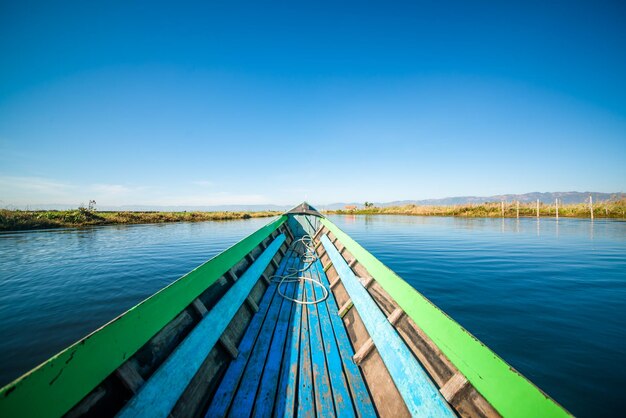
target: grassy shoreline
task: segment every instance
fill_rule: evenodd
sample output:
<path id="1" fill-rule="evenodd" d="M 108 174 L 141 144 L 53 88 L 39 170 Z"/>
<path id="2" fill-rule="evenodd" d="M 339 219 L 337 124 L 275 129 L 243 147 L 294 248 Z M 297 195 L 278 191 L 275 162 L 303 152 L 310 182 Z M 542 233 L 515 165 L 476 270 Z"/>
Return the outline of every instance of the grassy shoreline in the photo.
<path id="1" fill-rule="evenodd" d="M 130 211 L 112 212 L 99 212 L 83 209 L 69 210 L 33 211 L 0 209 L 0 231 L 14 231 L 95 226 L 106 225 L 217 221 L 256 218 L 277 216 L 281 212 L 273 211 L 245 212 L 134 212 Z M 363 208 L 352 210 L 339 210 L 325 211 L 326 214 L 395 215 L 426 216 L 485 217 L 503 217 L 501 202 L 479 204 L 446 206 L 421 206 L 415 205 Z M 626 212 L 626 198 L 615 201 L 601 202 L 594 204 L 594 218 L 603 218 L 624 219 Z M 570 204 L 559 206 L 559 217 L 578 218 L 590 218 L 589 204 Z M 536 203 L 519 205 L 519 217 L 536 217 Z M 540 204 L 539 211 L 540 217 L 556 217 L 556 205 Z M 504 203 L 504 217 L 513 218 L 517 217 L 517 207 L 515 203 Z"/>
<path id="2" fill-rule="evenodd" d="M 40 229 L 65 228 L 123 224 L 138 224 L 184 222 L 219 221 L 278 216 L 280 212 L 271 211 L 255 212 L 131 212 L 127 211 L 121 212 L 97 212 L 84 209 L 53 211 L 28 211 L 0 209 L 0 231 L 18 231 Z"/>
<path id="3" fill-rule="evenodd" d="M 444 206 L 422 206 L 414 205 L 383 207 L 358 208 L 354 210 L 336 210 L 324 212 L 330 214 L 400 215 L 423 216 L 486 217 L 504 217 L 513 218 L 517 217 L 517 204 L 509 202 L 504 204 L 504 215 L 501 202 L 479 204 Z M 594 218 L 601 218 L 624 219 L 626 212 L 626 199 L 615 201 L 609 201 L 594 203 L 593 208 Z M 590 218 L 590 208 L 588 204 L 570 204 L 558 206 L 559 217 L 578 218 Z M 536 203 L 519 203 L 519 217 L 537 217 Z M 556 205 L 539 204 L 539 217 L 556 217 Z"/>

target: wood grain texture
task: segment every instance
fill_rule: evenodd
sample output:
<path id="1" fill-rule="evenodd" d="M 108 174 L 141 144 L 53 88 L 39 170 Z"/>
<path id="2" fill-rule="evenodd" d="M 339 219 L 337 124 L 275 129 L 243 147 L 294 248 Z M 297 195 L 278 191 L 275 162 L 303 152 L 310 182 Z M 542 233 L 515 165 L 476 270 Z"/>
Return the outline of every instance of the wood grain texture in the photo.
<path id="1" fill-rule="evenodd" d="M 266 417 L 271 415 L 274 407 L 280 375 L 281 366 L 285 357 L 284 351 L 294 303 L 287 299 L 281 297 L 282 301 L 281 308 L 269 351 L 259 388 L 256 396 L 255 405 L 253 412 L 253 417 Z M 285 294 L 289 297 L 294 297 L 297 284 L 292 282 L 285 285 Z"/>
<path id="2" fill-rule="evenodd" d="M 190 333 L 154 374 L 142 387 L 138 394 L 130 400 L 118 415 L 119 417 L 156 416 L 166 417 L 170 412 L 199 368 L 241 305 L 247 297 L 261 275 L 286 238 L 281 234 L 272 243 L 235 283 L 227 293 Z"/>
<path id="3" fill-rule="evenodd" d="M 343 368 L 357 416 L 367 418 L 377 416 L 365 383 L 361 374 L 357 366 L 352 359 L 354 352 L 344 325 L 338 314 L 338 307 L 333 292 L 329 292 L 328 298 L 325 302 L 329 315 L 329 319 L 336 339 Z M 322 262 L 319 260 L 315 262 L 314 266 L 319 278 L 325 286 L 329 286 L 329 282 L 328 278 L 323 272 Z"/>
<path id="4" fill-rule="evenodd" d="M 279 316 L 283 298 L 279 296 L 275 296 L 267 313 L 245 370 L 243 376 L 229 412 L 229 416 L 236 417 L 250 416 L 254 406 L 257 390 L 259 386 L 268 354 L 273 335 Z"/>
<path id="5" fill-rule="evenodd" d="M 320 328 L 323 340 L 324 350 L 326 357 L 327 367 L 329 371 L 333 399 L 337 416 L 342 417 L 351 417 L 355 416 L 354 409 L 342 362 L 339 346 L 333 329 L 330 317 L 332 315 L 328 310 L 327 300 L 316 305 L 317 310 L 320 318 Z M 311 273 L 312 277 L 324 283 L 320 275 L 319 262 L 313 264 Z M 314 291 L 316 299 L 323 297 L 323 290 L 316 285 Z"/>
<path id="6" fill-rule="evenodd" d="M 315 416 L 315 411 L 313 393 L 313 382 L 311 361 L 310 348 L 309 327 L 307 306 L 303 304 L 302 309 L 300 355 L 298 381 L 298 388 L 297 417 L 311 417 Z M 307 292 L 305 286 L 303 294 L 306 299 Z"/>
<path id="7" fill-rule="evenodd" d="M 276 296 L 276 283 L 272 283 L 266 292 L 259 306 L 259 311 L 252 319 L 243 338 L 238 347 L 239 353 L 238 357 L 231 363 L 216 392 L 207 411 L 206 416 L 211 417 L 225 416 L 231 404 L 248 362 L 257 339 L 266 315 L 272 302 Z M 288 265 L 288 257 L 285 257 L 278 270 L 278 274 L 284 274 Z"/>
<path id="8" fill-rule="evenodd" d="M 363 320 L 365 326 L 405 402 L 410 413 L 415 416 L 432 417 L 455 417 L 454 413 L 428 376 L 390 324 L 386 317 L 380 310 L 326 235 L 321 237 L 322 243 L 333 265 L 341 277 L 345 288 Z"/>
<path id="9" fill-rule="evenodd" d="M 274 416 L 279 417 L 293 417 L 295 413 L 297 394 L 297 378 L 299 370 L 299 363 L 301 340 L 302 305 L 296 304 L 293 309 L 288 332 L 287 340 L 279 384 L 278 394 L 275 407 Z M 301 300 L 304 295 L 304 287 L 302 283 L 297 283 L 296 299 Z"/>
<path id="10" fill-rule="evenodd" d="M 320 320 L 316 304 L 307 305 L 309 325 L 309 331 L 311 354 L 313 382 L 314 386 L 314 396 L 317 414 L 318 416 L 331 417 L 335 415 L 334 412 L 332 393 L 330 382 L 329 371 L 327 366 L 324 345 L 322 338 L 320 321 L 329 318 L 323 318 Z M 305 281 L 305 285 L 308 297 L 308 300 L 315 300 L 315 293 L 313 284 L 309 281 Z M 306 271 L 306 275 L 310 278 L 310 271 Z"/>

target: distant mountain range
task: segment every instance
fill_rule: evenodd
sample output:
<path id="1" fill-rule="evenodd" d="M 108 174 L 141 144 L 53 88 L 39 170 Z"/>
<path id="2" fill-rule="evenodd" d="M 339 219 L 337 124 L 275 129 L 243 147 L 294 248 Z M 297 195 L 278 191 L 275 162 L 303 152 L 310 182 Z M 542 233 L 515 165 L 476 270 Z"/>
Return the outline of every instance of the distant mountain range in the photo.
<path id="1" fill-rule="evenodd" d="M 387 202 L 373 202 L 375 206 L 381 207 L 411 205 L 409 204 L 443 206 L 452 205 L 475 204 L 487 202 L 497 202 L 504 201 L 508 202 L 517 201 L 529 203 L 538 200 L 543 203 L 548 204 L 553 203 L 558 198 L 560 203 L 566 204 L 586 203 L 591 195 L 594 202 L 604 201 L 614 199 L 626 198 L 626 193 L 574 192 L 534 192 L 522 194 L 508 194 L 483 197 L 477 196 L 465 196 L 418 200 L 407 200 Z M 295 202 L 294 205 L 230 205 L 208 206 L 159 206 L 137 205 L 111 206 L 98 206 L 97 209 L 103 211 L 162 211 L 166 212 L 175 211 L 262 211 L 266 210 L 285 211 L 301 202 Z M 351 205 L 362 207 L 365 202 L 339 202 L 325 205 L 311 204 L 321 210 L 337 210 Z M 25 209 L 34 210 L 44 209 L 61 210 L 75 209 L 77 207 L 69 205 L 51 204 L 49 205 L 30 205 Z"/>

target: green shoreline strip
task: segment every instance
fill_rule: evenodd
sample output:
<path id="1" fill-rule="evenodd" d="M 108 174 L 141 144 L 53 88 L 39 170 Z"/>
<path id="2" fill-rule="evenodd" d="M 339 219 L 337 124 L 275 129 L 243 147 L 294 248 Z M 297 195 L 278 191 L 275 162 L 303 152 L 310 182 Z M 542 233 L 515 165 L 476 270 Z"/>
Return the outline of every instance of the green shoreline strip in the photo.
<path id="1" fill-rule="evenodd" d="M 197 297 L 255 247 L 284 223 L 287 217 L 283 215 L 278 218 L 171 284 L 99 329 L 48 360 L 0 390 L 0 417 L 55 417 L 63 415 L 69 410 L 147 342 Z"/>
<path id="2" fill-rule="evenodd" d="M 323 217 L 321 222 L 337 237 L 399 305 L 405 312 L 433 341 L 449 359 L 466 377 L 490 404 L 504 417 L 567 417 L 571 416 L 566 410 L 519 373 L 471 334 L 442 311 L 330 221 Z"/>

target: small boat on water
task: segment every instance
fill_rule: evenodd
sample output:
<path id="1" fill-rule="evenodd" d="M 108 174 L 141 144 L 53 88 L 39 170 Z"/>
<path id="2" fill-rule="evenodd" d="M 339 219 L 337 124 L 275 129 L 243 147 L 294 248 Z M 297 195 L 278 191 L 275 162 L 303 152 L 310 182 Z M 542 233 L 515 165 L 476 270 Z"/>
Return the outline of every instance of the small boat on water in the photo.
<path id="1" fill-rule="evenodd" d="M 0 390 L 0 417 L 114 416 L 125 417 L 317 416 L 400 417 L 562 417 L 570 414 L 306 202 L 291 210 Z"/>

